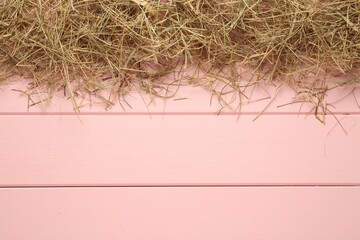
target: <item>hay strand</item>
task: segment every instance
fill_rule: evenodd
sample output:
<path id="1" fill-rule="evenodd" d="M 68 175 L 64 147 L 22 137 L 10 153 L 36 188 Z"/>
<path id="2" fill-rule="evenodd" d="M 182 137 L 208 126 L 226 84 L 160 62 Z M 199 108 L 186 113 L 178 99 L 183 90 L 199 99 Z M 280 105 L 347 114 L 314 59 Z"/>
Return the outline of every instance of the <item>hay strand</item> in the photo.
<path id="1" fill-rule="evenodd" d="M 318 109 L 326 110 L 323 103 L 331 81 L 329 76 L 342 76 L 343 81 L 334 85 L 358 84 L 360 79 L 360 2 L 356 0 L 231 0 L 227 1 L 215 0 L 127 0 L 121 1 L 97 0 L 0 0 L 0 66 L 2 70 L 0 83 L 4 83 L 10 76 L 15 74 L 32 79 L 27 93 L 35 93 L 44 88 L 50 96 L 54 91 L 63 91 L 72 99 L 75 109 L 80 109 L 77 99 L 88 95 L 103 99 L 104 103 L 110 106 L 135 86 L 139 86 L 141 90 L 159 97 L 168 97 L 168 85 L 164 79 L 171 74 L 176 73 L 178 81 L 191 78 L 181 74 L 190 67 L 201 68 L 202 72 L 216 77 L 194 81 L 210 87 L 220 100 L 222 95 L 234 91 L 240 94 L 247 86 L 243 86 L 239 66 L 251 69 L 256 80 L 250 84 L 256 84 L 260 81 L 278 81 L 295 86 L 298 98 L 313 104 Z M 109 96 L 103 96 L 104 91 L 110 91 Z M 317 79 L 309 82 L 309 78 Z"/>

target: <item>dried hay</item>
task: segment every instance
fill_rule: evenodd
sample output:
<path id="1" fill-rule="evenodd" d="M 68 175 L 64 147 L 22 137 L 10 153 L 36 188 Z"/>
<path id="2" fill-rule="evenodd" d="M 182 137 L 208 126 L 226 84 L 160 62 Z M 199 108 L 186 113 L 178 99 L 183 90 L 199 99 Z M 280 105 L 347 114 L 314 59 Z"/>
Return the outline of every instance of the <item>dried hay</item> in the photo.
<path id="1" fill-rule="evenodd" d="M 159 97 L 168 97 L 169 82 L 165 80 L 169 74 L 177 74 L 177 81 L 188 80 L 208 87 L 218 96 L 234 91 L 240 94 L 245 88 L 238 70 L 240 66 L 251 70 L 255 80 L 246 84 L 256 84 L 263 80 L 269 83 L 277 81 L 294 86 L 298 94 L 296 99 L 312 103 L 317 108 L 326 108 L 324 100 L 330 88 L 360 82 L 360 2 L 356 0 L 189 0 L 126 0 L 122 1 L 102 0 L 0 0 L 0 64 L 1 68 L 0 83 L 5 83 L 9 76 L 16 74 L 32 80 L 27 90 L 28 94 L 39 93 L 39 89 L 44 90 L 50 95 L 55 91 L 64 91 L 73 101 L 75 109 L 78 109 L 77 99 L 89 95 L 99 97 L 109 106 L 135 87 Z M 213 78 L 196 79 L 199 75 L 190 77 L 183 73 L 190 67 L 195 68 Z M 341 81 L 333 81 L 333 76 L 341 76 Z"/>

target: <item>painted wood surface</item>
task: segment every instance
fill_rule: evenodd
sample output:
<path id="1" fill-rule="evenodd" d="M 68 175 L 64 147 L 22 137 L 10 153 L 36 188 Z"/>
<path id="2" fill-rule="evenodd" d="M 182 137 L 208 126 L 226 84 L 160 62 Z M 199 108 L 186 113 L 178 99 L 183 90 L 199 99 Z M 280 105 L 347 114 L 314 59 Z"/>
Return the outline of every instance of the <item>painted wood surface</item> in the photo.
<path id="1" fill-rule="evenodd" d="M 94 98 L 90 100 L 87 96 L 83 101 L 78 101 L 81 113 L 93 113 L 97 114 L 116 113 L 157 114 L 188 113 L 243 113 L 247 114 L 251 113 L 256 115 L 260 113 L 271 114 L 310 114 L 314 112 L 314 105 L 310 103 L 305 103 L 302 101 L 311 98 L 305 94 L 295 96 L 295 90 L 290 87 L 278 84 L 272 85 L 264 85 L 249 86 L 241 98 L 242 105 L 239 107 L 240 99 L 238 94 L 231 93 L 220 97 L 220 96 L 207 90 L 202 87 L 197 87 L 186 85 L 179 87 L 173 87 L 168 91 L 175 96 L 168 99 L 154 98 L 146 94 L 135 91 L 131 91 L 126 97 L 116 101 L 114 105 L 108 108 L 98 100 Z M 29 107 L 27 106 L 39 102 L 41 98 L 33 96 L 30 100 L 27 95 L 21 92 L 26 89 L 27 82 L 23 81 L 0 88 L 0 114 L 20 114 L 39 113 L 66 114 L 73 113 L 74 111 L 71 101 L 66 98 L 62 92 L 55 93 L 51 100 Z M 360 114 L 360 90 L 358 86 L 345 86 L 336 88 L 328 92 L 325 101 L 328 110 L 335 114 Z M 43 98 L 46 99 L 47 95 L 42 94 Z"/>
<path id="2" fill-rule="evenodd" d="M 308 113 L 314 110 L 309 105 L 291 104 L 293 93 L 292 89 L 262 88 L 254 90 L 249 104 L 245 101 L 240 116 L 232 115 L 238 104 L 223 107 L 202 88 L 185 87 L 179 91 L 174 99 L 153 101 L 150 97 L 133 93 L 126 99 L 132 107 L 118 104 L 108 111 L 98 104 L 90 106 L 85 102 L 79 115 L 74 114 L 71 104 L 59 95 L 49 103 L 27 108 L 28 99 L 26 95 L 10 90 L 25 87 L 23 83 L 0 90 L 0 240 L 94 239 L 147 239 L 151 240 L 174 239 L 227 239 L 239 239 L 260 240 L 264 239 L 325 240 L 360 240 L 360 110 L 357 100 L 360 92 L 355 88 L 343 88 L 330 92 L 328 104 L 335 116 L 327 116 L 325 126 Z"/>
<path id="3" fill-rule="evenodd" d="M 327 124 L 323 125 L 315 119 L 286 115 L 266 115 L 255 121 L 253 115 L 243 115 L 239 119 L 235 116 L 184 115 L 157 116 L 135 115 L 113 115 L 109 116 L 95 115 L 70 116 L 72 115 L 16 116 L 0 116 L 0 186 L 87 186 L 158 185 L 277 185 L 360 184 L 360 116 L 351 115 L 343 116 L 328 116 Z"/>
<path id="4" fill-rule="evenodd" d="M 360 240 L 360 188 L 307 188 L 259 188 L 94 188 L 20 189 L 0 189 L 0 239 L 9 240 L 29 239 L 33 240 L 64 239 L 111 240 L 115 239 L 128 240 L 166 240 L 170 239 L 193 240 L 216 240 L 220 239 L 233 240 L 243 239 L 252 240 L 284 239 L 299 240 Z"/>

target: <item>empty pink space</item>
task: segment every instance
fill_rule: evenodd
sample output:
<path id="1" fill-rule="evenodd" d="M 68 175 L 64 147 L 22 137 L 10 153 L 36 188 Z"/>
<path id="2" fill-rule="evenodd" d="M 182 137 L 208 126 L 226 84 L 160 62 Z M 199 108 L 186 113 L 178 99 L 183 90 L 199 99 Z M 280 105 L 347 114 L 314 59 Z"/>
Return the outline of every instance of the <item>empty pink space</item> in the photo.
<path id="1" fill-rule="evenodd" d="M 1 155 L 0 160 L 0 186 L 111 186 L 152 185 L 317 185 L 355 185 L 360 183 L 360 148 L 360 118 L 356 115 L 346 115 L 328 116 L 326 125 L 311 117 L 291 115 L 265 115 L 253 122 L 254 115 L 233 116 L 199 115 L 169 115 L 165 116 L 133 115 L 98 115 L 64 116 L 60 115 L 11 115 L 1 116 L 0 126 L 2 133 L 0 140 Z"/>
<path id="2" fill-rule="evenodd" d="M 129 95 L 132 108 L 123 109 L 119 104 L 108 111 L 98 105 L 83 109 L 79 115 L 74 114 L 70 103 L 59 96 L 54 98 L 51 103 L 27 109 L 27 97 L 12 90 L 16 85 L 0 90 L 0 240 L 46 240 L 50 239 L 123 240 L 165 240 L 169 239 L 194 240 L 242 239 L 251 240 L 285 239 L 298 240 L 360 240 L 360 119 L 360 112 L 350 88 L 340 90 L 328 98 L 334 104 L 333 115 L 326 115 L 326 124 L 320 123 L 310 112 L 312 107 L 289 104 L 293 95 L 292 89 L 281 90 L 274 101 L 255 101 L 275 94 L 277 88 L 254 90 L 254 101 L 244 105 L 240 114 L 233 114 L 237 108 L 236 104 L 223 109 L 216 101 L 210 102 L 211 94 L 200 88 L 184 87 L 173 100 L 152 100 L 135 92 Z"/>
<path id="3" fill-rule="evenodd" d="M 142 188 L 86 188 L 0 189 L 0 198 L 2 202 L 0 206 L 0 239 L 12 240 L 25 239 L 43 240 L 48 239 L 77 239 L 98 240 L 127 239 L 136 240 L 149 239 L 164 240 L 171 239 L 194 240 L 216 240 L 220 239 L 235 240 L 241 239 L 260 240 L 270 239 L 315 240 L 335 240 L 339 239 L 356 240 L 360 238 L 360 189 L 348 187 L 299 187 L 295 188 L 279 187 L 261 187 L 241 188 L 237 187 L 221 188 L 156 188 Z"/>

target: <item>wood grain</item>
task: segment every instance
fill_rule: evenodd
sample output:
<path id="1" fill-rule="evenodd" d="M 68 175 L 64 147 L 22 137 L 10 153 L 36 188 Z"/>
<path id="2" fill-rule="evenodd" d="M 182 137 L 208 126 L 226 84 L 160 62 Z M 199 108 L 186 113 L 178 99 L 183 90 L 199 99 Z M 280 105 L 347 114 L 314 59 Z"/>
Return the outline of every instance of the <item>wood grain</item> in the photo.
<path id="1" fill-rule="evenodd" d="M 229 105 L 220 104 L 217 98 L 200 87 L 183 86 L 173 99 L 163 100 L 133 92 L 110 109 L 105 110 L 103 105 L 85 100 L 79 116 L 74 113 L 70 101 L 57 92 L 51 101 L 28 108 L 28 97 L 12 89 L 26 89 L 25 81 L 0 89 L 0 240 L 44 240 L 53 239 L 122 240 L 153 239 L 240 240 L 286 239 L 297 240 L 360 240 L 360 109 L 358 103 L 360 99 L 360 90 L 352 86 L 335 89 L 327 96 L 328 108 L 337 115 L 327 117 L 325 126 L 308 113 L 314 110 L 310 104 L 287 104 L 293 101 L 294 92 L 291 88 L 259 85 L 254 89 L 249 89 L 247 94 L 251 99 L 244 99 L 240 116 L 231 115 L 238 110 L 238 99 L 234 101 L 229 94 L 225 100 Z M 261 117 L 254 121 L 260 112 Z"/>
<path id="2" fill-rule="evenodd" d="M 253 115 L 244 115 L 238 119 L 234 116 L 180 115 L 162 116 L 130 115 L 114 116 L 91 115 L 79 116 L 47 115 L 43 116 L 0 116 L 0 186 L 116 186 L 139 185 L 333 185 L 353 185 L 360 184 L 360 124 L 360 116 L 333 116 L 328 116 L 327 124 L 323 125 L 314 119 L 287 115 L 266 115 L 255 121 Z"/>
<path id="3" fill-rule="evenodd" d="M 99 100 L 86 98 L 78 103 L 81 107 L 80 109 L 82 113 L 137 113 L 149 114 L 154 113 L 158 114 L 185 113 L 232 113 L 236 112 L 258 114 L 263 111 L 265 114 L 280 113 L 296 113 L 307 114 L 310 112 L 314 112 L 313 105 L 309 103 L 300 103 L 288 104 L 299 99 L 294 99 L 295 91 L 289 87 L 277 85 L 262 85 L 260 84 L 255 87 L 249 87 L 241 100 L 242 102 L 241 108 L 239 108 L 239 95 L 229 94 L 220 100 L 218 96 L 212 94 L 207 90 L 201 87 L 195 87 L 187 85 L 171 89 L 175 97 L 168 99 L 155 99 L 146 94 L 133 91 L 110 108 L 105 110 L 106 106 L 101 104 Z M 14 90 L 25 90 L 27 82 L 24 81 L 4 87 L 0 90 L 0 114 L 6 114 L 51 113 L 74 113 L 71 101 L 60 92 L 54 94 L 51 100 L 28 108 L 28 104 L 32 104 L 41 100 L 34 96 L 31 102 L 26 95 Z M 329 91 L 326 97 L 326 102 L 330 111 L 336 114 L 360 114 L 360 107 L 357 102 L 360 102 L 360 89 L 356 86 L 346 86 L 337 88 Z"/>
<path id="4" fill-rule="evenodd" d="M 110 240 L 116 239 L 127 240 L 158 240 L 179 239 L 216 240 L 220 239 L 233 240 L 243 239 L 252 240 L 278 239 L 307 240 L 358 240 L 360 236 L 360 188 L 252 188 L 77 188 L 69 189 L 63 188 L 51 189 L 0 189 L 0 239 L 9 240 L 29 239 L 34 240 L 61 240 L 65 239 Z"/>

